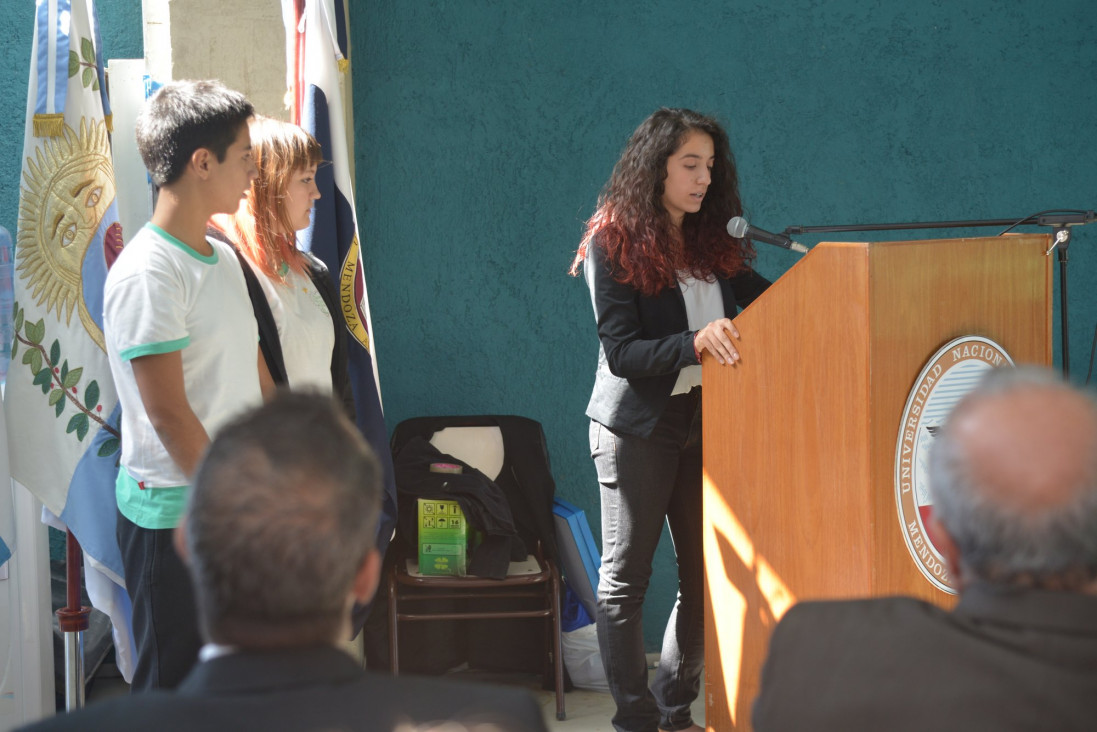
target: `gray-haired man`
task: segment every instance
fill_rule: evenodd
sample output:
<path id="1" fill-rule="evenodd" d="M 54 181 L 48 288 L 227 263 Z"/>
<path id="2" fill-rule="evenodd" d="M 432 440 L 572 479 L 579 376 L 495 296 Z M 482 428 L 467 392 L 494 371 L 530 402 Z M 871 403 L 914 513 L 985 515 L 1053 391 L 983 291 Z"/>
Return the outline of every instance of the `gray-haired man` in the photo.
<path id="1" fill-rule="evenodd" d="M 960 602 L 952 612 L 912 598 L 803 603 L 789 610 L 774 632 L 753 717 L 757 730 L 1093 730 L 1097 724 L 1097 401 L 1040 368 L 992 370 L 954 409 L 930 452 L 930 487 L 935 502 L 930 532 L 959 584 Z"/>

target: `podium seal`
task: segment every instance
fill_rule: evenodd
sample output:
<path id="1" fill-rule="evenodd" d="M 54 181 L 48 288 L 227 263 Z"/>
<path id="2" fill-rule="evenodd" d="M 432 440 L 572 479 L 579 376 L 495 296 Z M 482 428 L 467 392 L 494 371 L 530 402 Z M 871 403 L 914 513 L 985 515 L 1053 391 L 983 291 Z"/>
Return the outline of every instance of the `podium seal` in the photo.
<path id="1" fill-rule="evenodd" d="M 955 595 L 956 589 L 941 553 L 933 544 L 925 529 L 931 518 L 933 507 L 928 485 L 928 451 L 936 433 L 958 401 L 972 390 L 985 371 L 1000 366 L 1013 366 L 1013 361 L 1001 346 L 988 339 L 977 336 L 963 336 L 944 345 L 929 360 L 915 381 L 902 414 L 896 445 L 894 486 L 898 518 L 903 538 L 913 560 L 928 581 L 942 591 Z"/>

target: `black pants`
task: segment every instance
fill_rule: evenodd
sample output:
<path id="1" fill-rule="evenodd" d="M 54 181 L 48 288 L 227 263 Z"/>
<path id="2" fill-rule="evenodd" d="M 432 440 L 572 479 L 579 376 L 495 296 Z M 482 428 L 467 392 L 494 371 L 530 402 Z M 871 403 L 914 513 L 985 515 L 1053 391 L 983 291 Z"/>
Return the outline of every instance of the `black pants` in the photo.
<path id="1" fill-rule="evenodd" d="M 651 435 L 645 438 L 619 433 L 592 420 L 589 441 L 601 488 L 602 558 L 598 591 L 597 624 L 599 645 L 610 691 L 618 707 L 612 725 L 620 732 L 649 732 L 686 729 L 692 725 L 691 706 L 698 696 L 704 661 L 704 586 L 702 492 L 702 424 L 700 388 L 687 394 L 672 396 Z M 679 573 L 677 598 L 665 630 L 658 669 L 650 689 L 644 643 L 642 610 L 652 571 L 652 561 L 666 522 L 669 527 Z"/>
<path id="2" fill-rule="evenodd" d="M 133 627 L 137 656 L 131 687 L 133 692 L 175 688 L 195 664 L 202 644 L 199 632 L 192 584 L 185 566 L 173 548 L 173 529 L 147 529 L 138 527 L 119 512 L 116 535 L 122 557 L 127 590 L 133 609 Z"/>

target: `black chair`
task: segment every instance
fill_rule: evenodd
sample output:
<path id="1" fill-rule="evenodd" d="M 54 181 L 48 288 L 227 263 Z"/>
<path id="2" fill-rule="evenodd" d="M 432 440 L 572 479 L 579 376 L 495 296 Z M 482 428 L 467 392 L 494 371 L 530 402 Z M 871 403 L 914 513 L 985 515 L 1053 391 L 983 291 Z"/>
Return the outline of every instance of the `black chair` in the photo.
<path id="1" fill-rule="evenodd" d="M 545 674 L 554 680 L 557 720 L 565 719 L 564 684 L 560 612 L 561 584 L 557 565 L 552 509 L 554 488 L 543 430 L 537 421 L 515 416 L 460 416 L 456 417 L 421 417 L 402 421 L 393 432 L 392 447 L 397 460 L 397 488 L 401 503 L 401 532 L 405 538 L 401 556 L 389 564 L 387 575 L 390 662 L 393 675 L 400 672 L 400 624 L 448 621 L 494 621 L 527 618 L 545 619 Z M 523 561 L 511 562 L 504 578 L 496 579 L 474 576 L 424 576 L 418 572 L 413 532 L 414 502 L 401 488 L 399 457 L 403 448 L 414 438 L 426 439 L 441 453 L 480 471 L 501 489 L 510 508 L 518 538 L 533 551 Z"/>

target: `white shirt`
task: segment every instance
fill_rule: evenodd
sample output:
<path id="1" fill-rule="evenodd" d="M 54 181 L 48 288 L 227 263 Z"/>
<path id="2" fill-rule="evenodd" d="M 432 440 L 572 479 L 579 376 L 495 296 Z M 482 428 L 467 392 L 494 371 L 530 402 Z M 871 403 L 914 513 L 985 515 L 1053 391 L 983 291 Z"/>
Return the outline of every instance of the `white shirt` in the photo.
<path id="1" fill-rule="evenodd" d="M 715 281 L 710 282 L 696 279 L 685 273 L 679 272 L 679 287 L 684 298 L 689 331 L 698 331 L 712 321 L 725 317 L 724 302 L 719 284 Z M 702 386 L 702 368 L 699 364 L 681 369 L 671 395 L 688 393 L 694 386 Z"/>
<path id="2" fill-rule="evenodd" d="M 333 390 L 331 368 L 332 355 L 335 343 L 335 333 L 331 314 L 326 304 L 309 276 L 288 270 L 284 281 L 270 278 L 253 266 L 254 271 L 266 297 L 276 324 L 289 386 L 293 389 L 308 389 L 330 394 Z"/>
<path id="3" fill-rule="evenodd" d="M 257 369 L 258 331 L 238 261 L 230 246 L 209 238 L 213 253 L 205 257 L 152 224 L 146 224 L 125 247 L 108 273 L 104 288 L 104 329 L 109 361 L 123 411 L 121 463 L 132 478 L 150 488 L 186 486 L 187 478 L 171 458 L 147 416 L 133 375 L 132 358 L 180 351 L 187 401 L 211 438 L 227 420 L 262 401 Z"/>

